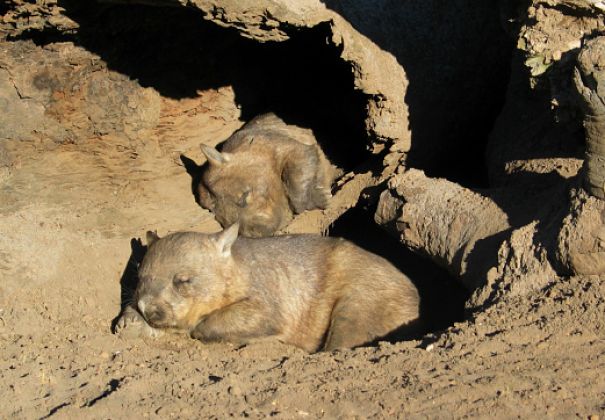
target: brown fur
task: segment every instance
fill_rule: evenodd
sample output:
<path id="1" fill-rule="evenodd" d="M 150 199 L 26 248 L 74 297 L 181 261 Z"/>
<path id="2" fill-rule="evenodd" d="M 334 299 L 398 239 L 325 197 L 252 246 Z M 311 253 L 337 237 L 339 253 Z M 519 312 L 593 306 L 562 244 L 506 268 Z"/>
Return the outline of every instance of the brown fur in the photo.
<path id="1" fill-rule="evenodd" d="M 223 227 L 239 222 L 241 235 L 252 237 L 269 236 L 289 223 L 294 215 L 307 210 L 326 207 L 331 196 L 331 185 L 337 173 L 334 167 L 330 164 L 309 130 L 286 124 L 274 114 L 266 114 L 255 118 L 231 136 L 224 144 L 221 152 L 207 146 L 201 145 L 208 162 L 198 186 L 200 205 L 213 212 Z"/>
<path id="2" fill-rule="evenodd" d="M 234 225 L 219 234 L 210 235 L 190 232 L 174 233 L 151 244 L 139 270 L 140 283 L 135 294 L 135 301 L 148 324 L 155 328 L 174 328 L 187 330 L 195 338 L 205 341 L 224 341 L 242 343 L 269 337 L 298 346 L 310 352 L 357 346 L 372 342 L 416 321 L 419 313 L 419 295 L 410 280 L 384 259 L 368 252 L 344 240 L 310 235 L 296 235 L 257 239 L 237 238 L 238 225 Z"/>

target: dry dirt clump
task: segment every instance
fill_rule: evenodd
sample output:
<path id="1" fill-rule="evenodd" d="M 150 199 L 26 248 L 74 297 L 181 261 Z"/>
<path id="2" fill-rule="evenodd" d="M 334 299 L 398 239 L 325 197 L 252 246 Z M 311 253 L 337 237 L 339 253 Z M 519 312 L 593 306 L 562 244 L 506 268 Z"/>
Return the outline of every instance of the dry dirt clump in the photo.
<path id="1" fill-rule="evenodd" d="M 266 0 L 123 0 L 101 1 L 11 0 L 0 5 L 0 391 L 2 418 L 146 417 L 167 418 L 279 417 L 283 418 L 488 417 L 605 418 L 605 264 L 604 201 L 599 198 L 601 167 L 603 2 L 588 0 L 369 2 Z M 345 170 L 334 186 L 328 208 L 300 213 L 283 232 L 350 232 L 362 247 L 381 232 L 342 222 L 352 207 L 377 222 L 394 236 L 395 245 L 379 238 L 382 250 L 401 266 L 407 248 L 427 257 L 430 263 L 405 266 L 428 302 L 440 293 L 446 300 L 420 309 L 423 317 L 444 313 L 455 298 L 449 282 L 465 288 L 470 299 L 452 304 L 467 313 L 413 340 L 342 351 L 309 354 L 281 343 L 234 346 L 202 343 L 177 334 L 154 340 L 120 339 L 110 329 L 136 285 L 136 269 L 146 249 L 139 239 L 146 230 L 216 232 L 220 227 L 212 215 L 196 203 L 194 193 L 202 159 L 199 143 L 216 146 L 256 115 L 271 111 L 290 123 L 311 129 L 330 160 Z M 429 282 L 438 266 L 447 270 L 446 281 Z"/>

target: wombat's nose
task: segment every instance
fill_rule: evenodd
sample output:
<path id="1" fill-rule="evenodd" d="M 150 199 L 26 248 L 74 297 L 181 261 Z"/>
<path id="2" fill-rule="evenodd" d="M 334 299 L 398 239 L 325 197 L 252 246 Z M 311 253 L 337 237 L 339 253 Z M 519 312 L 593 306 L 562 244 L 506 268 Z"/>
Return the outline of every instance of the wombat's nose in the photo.
<path id="1" fill-rule="evenodd" d="M 156 323 L 160 321 L 164 318 L 164 313 L 161 309 L 154 305 L 145 303 L 143 300 L 139 300 L 138 305 L 139 309 L 141 313 L 147 321 L 151 324 Z"/>
<path id="2" fill-rule="evenodd" d="M 145 315 L 146 318 L 150 324 L 155 324 L 163 320 L 164 316 L 164 312 L 156 308 L 151 307 L 147 309 L 147 311 Z"/>

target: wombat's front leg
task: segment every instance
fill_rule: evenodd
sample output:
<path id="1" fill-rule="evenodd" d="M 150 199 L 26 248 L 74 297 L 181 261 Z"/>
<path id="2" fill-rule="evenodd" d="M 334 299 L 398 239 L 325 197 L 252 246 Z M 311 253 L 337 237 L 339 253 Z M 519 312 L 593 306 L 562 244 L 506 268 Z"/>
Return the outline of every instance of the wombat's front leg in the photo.
<path id="1" fill-rule="evenodd" d="M 129 338 L 160 337 L 164 332 L 150 326 L 136 309 L 130 306 L 127 306 L 122 313 L 115 326 L 114 331 L 116 334 L 123 338 Z"/>
<path id="2" fill-rule="evenodd" d="M 190 333 L 191 337 L 199 340 L 203 342 L 230 342 L 238 344 L 244 344 L 248 343 L 252 340 L 263 337 L 275 336 L 278 332 L 269 314 L 264 313 L 261 306 L 247 301 L 243 301 L 234 304 L 222 310 L 213 313 L 202 320 L 197 325 Z"/>

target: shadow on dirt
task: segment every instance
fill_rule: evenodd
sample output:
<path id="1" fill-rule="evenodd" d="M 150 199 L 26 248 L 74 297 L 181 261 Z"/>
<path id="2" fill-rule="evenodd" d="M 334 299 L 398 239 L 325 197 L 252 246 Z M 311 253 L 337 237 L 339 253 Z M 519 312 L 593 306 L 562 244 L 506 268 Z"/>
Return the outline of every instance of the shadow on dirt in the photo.
<path id="1" fill-rule="evenodd" d="M 131 254 L 124 268 L 120 281 L 120 311 L 112 321 L 111 324 L 111 331 L 114 331 L 117 321 L 124 310 L 132 301 L 138 282 L 138 268 L 144 257 L 147 250 L 147 246 L 143 245 L 140 238 L 133 238 L 130 240 Z"/>
<path id="2" fill-rule="evenodd" d="M 199 194 L 198 186 L 201 181 L 203 173 L 206 167 L 206 164 L 198 165 L 194 160 L 189 158 L 184 155 L 180 155 L 180 159 L 187 172 L 191 178 L 191 191 L 194 197 L 197 204 L 201 206 Z"/>

